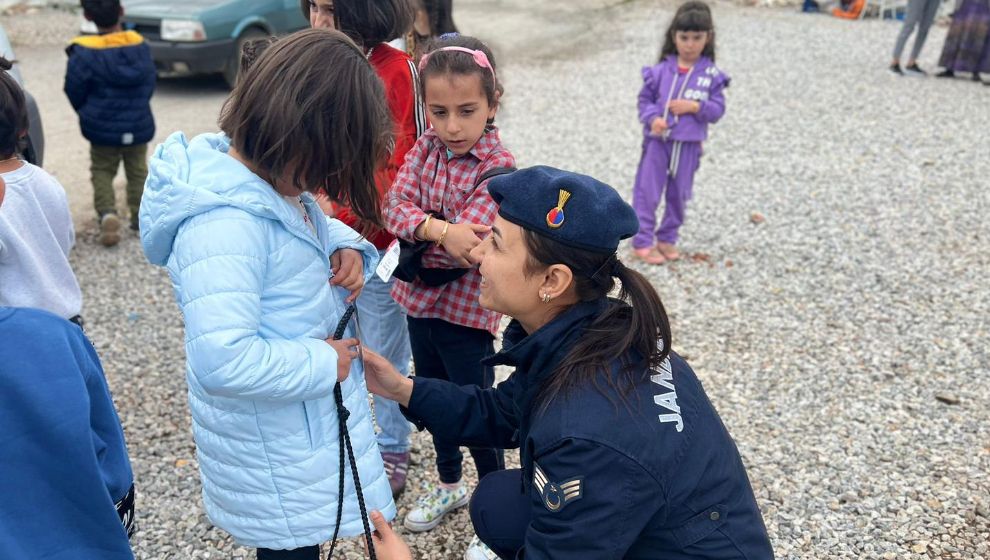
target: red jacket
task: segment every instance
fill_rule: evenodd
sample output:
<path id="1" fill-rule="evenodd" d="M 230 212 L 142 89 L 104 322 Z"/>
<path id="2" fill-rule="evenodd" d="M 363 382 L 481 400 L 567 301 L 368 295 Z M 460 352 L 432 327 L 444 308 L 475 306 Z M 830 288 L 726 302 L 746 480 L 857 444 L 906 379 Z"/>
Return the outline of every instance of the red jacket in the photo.
<path id="1" fill-rule="evenodd" d="M 404 52 L 383 43 L 373 47 L 369 54 L 369 61 L 384 84 L 387 101 L 393 120 L 394 147 L 388 160 L 375 176 L 381 199 L 384 207 L 387 193 L 404 162 L 406 154 L 414 145 L 419 137 L 427 128 L 426 116 L 419 90 L 417 69 L 411 58 Z M 385 249 L 396 238 L 385 229 L 377 229 L 367 237 L 378 249 Z M 337 207 L 337 218 L 354 228 L 359 229 L 359 219 L 346 207 Z"/>

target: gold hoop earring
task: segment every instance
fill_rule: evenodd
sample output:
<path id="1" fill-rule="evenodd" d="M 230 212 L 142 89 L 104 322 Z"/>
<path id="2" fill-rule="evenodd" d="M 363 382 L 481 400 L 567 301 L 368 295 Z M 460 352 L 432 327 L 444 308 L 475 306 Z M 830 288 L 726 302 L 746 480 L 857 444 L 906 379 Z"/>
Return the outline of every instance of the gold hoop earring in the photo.
<path id="1" fill-rule="evenodd" d="M 544 304 L 548 304 L 551 301 L 552 297 L 547 293 L 543 293 L 541 297 L 541 299 Z"/>

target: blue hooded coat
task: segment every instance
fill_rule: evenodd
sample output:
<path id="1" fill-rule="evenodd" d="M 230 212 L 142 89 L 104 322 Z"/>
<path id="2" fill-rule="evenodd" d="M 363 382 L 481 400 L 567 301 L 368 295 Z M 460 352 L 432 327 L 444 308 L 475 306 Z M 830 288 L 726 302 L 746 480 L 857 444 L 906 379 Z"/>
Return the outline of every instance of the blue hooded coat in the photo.
<path id="1" fill-rule="evenodd" d="M 185 323 L 186 376 L 205 505 L 210 520 L 244 545 L 274 549 L 291 549 L 323 543 L 333 535 L 338 499 L 338 418 L 332 395 L 337 376 L 337 352 L 324 340 L 331 336 L 346 307 L 346 291 L 327 282 L 331 274 L 329 256 L 338 249 L 351 248 L 363 253 L 365 275 L 370 275 L 379 258 L 375 248 L 342 222 L 326 219 L 309 194 L 301 198 L 317 234 L 312 233 L 300 213 L 268 184 L 228 154 L 229 139 L 221 134 L 205 134 L 189 140 L 177 132 L 155 149 L 140 211 L 141 241 L 149 262 L 167 267 Z M 372 425 L 362 365 L 354 360 L 341 390 L 350 415 L 347 421 L 368 511 L 379 510 L 390 519 L 396 512 Z M 364 531 L 350 469 L 346 472 L 341 536 L 356 536 Z"/>

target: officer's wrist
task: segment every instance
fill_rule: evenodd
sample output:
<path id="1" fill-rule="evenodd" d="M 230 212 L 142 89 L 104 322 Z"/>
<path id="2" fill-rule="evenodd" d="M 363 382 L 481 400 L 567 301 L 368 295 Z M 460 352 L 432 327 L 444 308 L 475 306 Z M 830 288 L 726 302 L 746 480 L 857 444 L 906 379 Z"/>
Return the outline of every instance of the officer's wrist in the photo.
<path id="1" fill-rule="evenodd" d="M 402 378 L 395 394 L 393 400 L 402 406 L 408 408 L 411 398 L 414 386 L 412 378 Z"/>

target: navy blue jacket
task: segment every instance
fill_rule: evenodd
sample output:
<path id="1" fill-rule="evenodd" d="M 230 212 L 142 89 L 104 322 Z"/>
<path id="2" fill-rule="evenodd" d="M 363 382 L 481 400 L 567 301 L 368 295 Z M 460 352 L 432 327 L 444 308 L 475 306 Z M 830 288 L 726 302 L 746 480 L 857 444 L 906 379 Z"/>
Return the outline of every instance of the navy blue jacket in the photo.
<path id="1" fill-rule="evenodd" d="M 78 560 L 82 559 L 133 560 L 125 527 L 115 505 L 126 496 L 134 481 L 121 426 L 113 405 L 98 357 L 78 326 L 43 310 L 0 307 L 0 455 L 0 559 Z"/>
<path id="2" fill-rule="evenodd" d="M 772 559 L 773 554 L 762 518 L 736 446 L 688 364 L 673 353 L 658 371 L 648 372 L 643 365 L 624 403 L 604 376 L 615 376 L 619 362 L 595 384 L 552 398 L 546 406 L 534 402 L 543 381 L 552 373 L 587 327 L 607 306 L 625 304 L 604 299 L 576 305 L 528 337 L 515 320 L 505 331 L 502 351 L 491 360 L 517 368 L 506 381 L 488 390 L 417 377 L 406 415 L 439 439 L 471 446 L 520 447 L 525 489 L 531 496 L 531 520 L 519 558 L 534 559 L 565 558 L 702 559 Z"/>
<path id="3" fill-rule="evenodd" d="M 155 125 L 150 104 L 156 81 L 156 72 L 148 44 L 133 30 L 102 35 L 77 37 L 67 49 L 68 61 L 64 90 L 71 104 L 78 114 L 83 136 L 93 144 L 105 146 L 128 146 L 148 143 L 154 137 Z"/>

